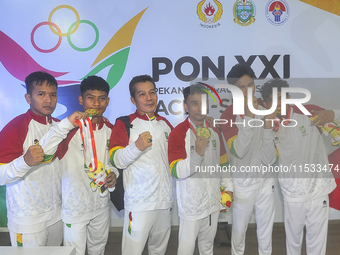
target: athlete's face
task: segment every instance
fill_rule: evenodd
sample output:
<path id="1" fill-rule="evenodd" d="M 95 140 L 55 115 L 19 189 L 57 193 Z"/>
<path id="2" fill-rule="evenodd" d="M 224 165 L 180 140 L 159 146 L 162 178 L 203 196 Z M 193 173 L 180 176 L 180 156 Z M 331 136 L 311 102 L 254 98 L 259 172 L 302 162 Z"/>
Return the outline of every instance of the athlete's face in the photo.
<path id="1" fill-rule="evenodd" d="M 89 109 L 95 109 L 99 111 L 99 113 L 94 117 L 98 118 L 97 117 L 101 118 L 106 109 L 109 104 L 109 99 L 110 99 L 105 91 L 93 90 L 88 90 L 81 96 L 79 96 L 79 103 L 84 106 L 84 111 L 88 110 Z"/>
<path id="2" fill-rule="evenodd" d="M 146 114 L 150 117 L 154 116 L 154 112 L 157 106 L 157 99 L 158 99 L 157 95 L 156 90 L 152 82 L 148 81 L 144 82 L 140 82 L 136 84 L 135 85 L 136 90 L 135 94 L 135 98 L 131 97 L 131 100 L 134 105 L 136 105 L 137 111 L 142 115 Z"/>
<path id="3" fill-rule="evenodd" d="M 41 85 L 37 85 L 35 81 L 33 84 L 33 88 L 30 94 L 25 94 L 25 98 L 28 104 L 30 104 L 30 108 L 33 113 L 39 116 L 50 116 L 54 111 L 56 107 L 57 101 L 57 90 L 56 86 L 48 84 L 45 80 Z"/>
<path id="4" fill-rule="evenodd" d="M 254 81 L 250 76 L 246 75 L 245 75 L 238 79 L 238 80 L 235 84 L 242 92 L 245 98 L 249 97 L 248 96 L 248 86 L 252 88 L 252 95 L 249 95 L 251 97 L 253 97 L 255 92 L 255 85 Z"/>
<path id="5" fill-rule="evenodd" d="M 202 94 L 195 93 L 194 95 L 189 94 L 185 103 L 184 106 L 189 115 L 189 117 L 196 125 L 204 120 L 206 116 L 202 114 Z M 208 106 L 208 101 L 206 105 Z"/>

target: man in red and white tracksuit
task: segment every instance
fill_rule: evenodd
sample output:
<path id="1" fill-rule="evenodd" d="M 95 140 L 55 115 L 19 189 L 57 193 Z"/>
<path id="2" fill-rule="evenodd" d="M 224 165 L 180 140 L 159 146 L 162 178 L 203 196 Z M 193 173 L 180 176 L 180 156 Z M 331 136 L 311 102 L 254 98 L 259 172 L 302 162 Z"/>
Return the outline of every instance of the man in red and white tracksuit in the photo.
<path id="1" fill-rule="evenodd" d="M 193 85 L 183 89 L 185 108 L 190 115 L 187 119 L 174 128 L 169 137 L 169 161 L 171 174 L 176 178 L 177 201 L 180 220 L 179 233 L 178 242 L 179 240 L 178 254 L 184 255 L 186 254 L 190 255 L 194 254 L 196 239 L 198 239 L 198 248 L 201 255 L 213 254 L 213 246 L 217 228 L 220 209 L 220 202 L 221 196 L 220 185 L 232 196 L 233 191 L 231 178 L 221 178 L 221 173 L 217 173 L 217 166 L 227 166 L 228 162 L 228 158 L 226 152 L 221 154 L 218 130 L 210 128 L 207 124 L 205 120 L 206 115 L 202 115 L 201 110 L 201 98 L 205 91 L 205 87 L 201 85 Z M 204 137 L 197 133 L 197 128 L 204 129 L 209 135 Z M 212 167 L 216 172 L 210 172 L 206 170 Z"/>
<path id="2" fill-rule="evenodd" d="M 228 83 L 232 84 L 241 89 L 245 98 L 245 115 L 233 115 L 233 109 L 234 105 L 229 106 L 221 115 L 221 119 L 229 121 L 225 124 L 221 124 L 223 134 L 228 146 L 227 150 L 229 158 L 230 165 L 236 168 L 236 171 L 231 173 L 234 186 L 233 218 L 232 231 L 231 250 L 233 255 L 244 255 L 246 231 L 253 211 L 254 211 L 257 225 L 257 237 L 259 254 L 264 255 L 268 255 L 272 253 L 272 232 L 275 212 L 274 195 L 274 176 L 269 173 L 262 172 L 261 167 L 270 165 L 275 163 L 277 158 L 275 149 L 271 134 L 270 126 L 266 121 L 264 127 L 258 124 L 262 121 L 263 116 L 253 114 L 249 109 L 247 102 L 250 96 L 253 100 L 253 107 L 261 110 L 266 109 L 259 104 L 258 100 L 254 97 L 255 87 L 254 79 L 255 75 L 252 69 L 246 65 L 236 64 L 227 75 Z M 252 93 L 248 95 L 248 88 L 252 88 Z M 271 118 L 271 116 L 265 116 L 264 118 Z M 250 171 L 253 169 L 258 169 L 255 171 Z"/>
<path id="3" fill-rule="evenodd" d="M 84 147 L 80 128 L 74 128 L 74 124 L 70 122 L 68 118 L 64 118 L 56 127 L 52 128 L 43 138 L 40 143 L 46 153 L 52 154 L 57 150 L 56 154 L 60 161 L 62 180 L 62 219 L 64 223 L 64 245 L 76 247 L 76 255 L 84 255 L 87 248 L 87 254 L 94 255 L 104 254 L 109 232 L 110 218 L 110 197 L 108 193 L 104 196 L 100 195 L 98 190 L 92 190 L 91 185 L 91 180 L 85 171 L 84 164 Z M 115 185 L 116 179 L 114 175 L 118 176 L 118 171 L 109 165 L 109 154 L 108 145 L 112 130 L 112 124 L 103 119 L 103 115 L 109 103 L 109 85 L 105 80 L 97 76 L 89 76 L 81 82 L 81 94 L 79 97 L 79 103 L 83 106 L 85 111 L 91 109 L 97 110 L 97 114 L 92 117 L 92 126 L 95 145 L 97 158 L 104 165 L 106 170 L 110 169 L 113 172 L 105 178 L 105 186 L 109 188 Z M 91 161 L 89 157 L 85 158 L 88 169 Z M 85 140 L 88 153 L 90 144 Z"/>
<path id="4" fill-rule="evenodd" d="M 277 131 L 272 131 L 272 136 L 279 154 L 280 159 L 279 164 L 292 170 L 285 172 L 280 172 L 278 177 L 284 201 L 284 218 L 286 237 L 286 244 L 287 254 L 291 255 L 301 254 L 304 227 L 306 227 L 306 246 L 308 255 L 321 255 L 326 254 L 327 235 L 329 211 L 329 199 L 328 195 L 335 189 L 336 185 L 331 169 L 330 169 L 324 141 L 317 127 L 308 116 L 304 115 L 298 107 L 286 105 L 286 116 L 281 116 L 281 88 L 290 86 L 286 81 L 279 79 L 274 79 L 265 83 L 261 90 L 261 93 L 264 100 L 264 104 L 267 108 L 271 108 L 273 99 L 272 91 L 273 87 L 278 89 L 278 104 L 277 111 L 283 126 L 280 122 Z M 340 121 L 340 110 L 325 110 L 315 105 L 303 105 L 307 110 L 312 113 L 319 116 L 315 121 L 316 124 L 322 126 L 328 122 L 334 121 Z"/>
<path id="5" fill-rule="evenodd" d="M 57 82 L 53 76 L 47 73 L 41 72 L 34 72 L 27 76 L 25 80 L 27 92 L 25 96 L 26 100 L 30 106 L 30 110 L 14 119 L 6 125 L 0 133 L 0 185 L 6 185 L 6 200 L 7 208 L 8 226 L 12 246 L 36 247 L 39 246 L 59 246 L 62 241 L 61 202 L 61 178 L 59 160 L 52 160 L 53 156 L 45 155 L 43 150 L 38 142 L 51 127 L 55 126 L 58 120 L 51 117 L 57 102 Z"/>
<path id="6" fill-rule="evenodd" d="M 165 254 L 171 230 L 171 216 L 173 200 L 173 181 L 170 173 L 168 161 L 168 151 L 167 140 L 172 128 L 171 124 L 164 118 L 154 112 L 157 105 L 157 96 L 155 84 L 152 78 L 147 75 L 135 76 L 131 81 L 129 86 L 132 103 L 136 105 L 137 111 L 133 114 L 129 115 L 130 121 L 130 138 L 128 136 L 125 124 L 121 120 L 117 120 L 113 128 L 110 143 L 110 157 L 112 165 L 119 169 L 123 169 L 123 178 L 125 193 L 124 197 L 125 211 L 124 225 L 122 243 L 122 254 L 132 255 L 137 254 L 142 254 L 146 243 L 148 240 L 148 250 L 149 254 Z"/>

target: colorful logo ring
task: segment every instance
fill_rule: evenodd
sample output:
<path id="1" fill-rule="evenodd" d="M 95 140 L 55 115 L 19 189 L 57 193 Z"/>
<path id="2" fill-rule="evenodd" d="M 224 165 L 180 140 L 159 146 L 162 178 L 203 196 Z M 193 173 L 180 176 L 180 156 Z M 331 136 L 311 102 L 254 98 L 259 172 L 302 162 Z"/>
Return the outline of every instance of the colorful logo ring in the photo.
<path id="1" fill-rule="evenodd" d="M 95 47 L 98 42 L 99 38 L 99 33 L 98 29 L 95 25 L 95 24 L 90 21 L 86 20 L 80 20 L 79 23 L 84 23 L 88 24 L 93 27 L 94 31 L 95 29 L 96 36 L 95 40 L 93 44 L 86 48 L 80 48 L 74 45 L 71 40 L 71 36 L 73 27 L 77 25 L 75 24 L 78 22 L 74 22 L 69 28 L 67 34 L 67 38 L 68 42 L 73 49 L 80 51 L 88 51 Z"/>
<path id="2" fill-rule="evenodd" d="M 58 10 L 64 8 L 69 9 L 74 12 L 74 13 L 76 17 L 76 25 L 73 30 L 72 30 L 70 34 L 73 34 L 78 28 L 80 24 L 80 17 L 76 9 L 71 6 L 67 5 L 62 5 L 58 6 L 52 10 L 49 16 L 48 21 L 51 22 L 53 14 Z M 51 31 L 55 34 L 59 36 L 67 36 L 68 33 L 62 33 L 58 31 L 55 31 L 51 25 L 50 27 Z"/>
<path id="3" fill-rule="evenodd" d="M 47 25 L 52 26 L 57 29 L 58 32 L 61 33 L 61 30 L 56 24 L 49 21 L 45 21 L 38 24 L 34 27 L 31 33 L 31 42 L 34 48 L 40 52 L 45 53 L 49 53 L 55 51 L 60 45 L 62 41 L 62 36 L 59 36 L 58 42 L 57 43 L 53 48 L 46 50 L 40 48 L 35 44 L 34 40 L 34 36 L 35 32 L 39 27 L 43 25 Z"/>

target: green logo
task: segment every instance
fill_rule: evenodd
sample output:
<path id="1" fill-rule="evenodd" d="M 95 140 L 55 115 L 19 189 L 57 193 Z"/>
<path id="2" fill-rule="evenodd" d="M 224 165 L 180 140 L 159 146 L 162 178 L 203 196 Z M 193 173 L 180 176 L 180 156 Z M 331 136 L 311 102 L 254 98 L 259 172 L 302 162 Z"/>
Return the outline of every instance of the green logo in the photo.
<path id="1" fill-rule="evenodd" d="M 212 140 L 213 147 L 216 148 L 216 140 Z"/>
<path id="2" fill-rule="evenodd" d="M 299 127 L 299 128 L 302 134 L 305 134 L 306 132 L 306 130 L 304 126 L 303 126 Z"/>
<path id="3" fill-rule="evenodd" d="M 166 140 L 168 140 L 168 133 L 166 131 L 165 134 Z"/>

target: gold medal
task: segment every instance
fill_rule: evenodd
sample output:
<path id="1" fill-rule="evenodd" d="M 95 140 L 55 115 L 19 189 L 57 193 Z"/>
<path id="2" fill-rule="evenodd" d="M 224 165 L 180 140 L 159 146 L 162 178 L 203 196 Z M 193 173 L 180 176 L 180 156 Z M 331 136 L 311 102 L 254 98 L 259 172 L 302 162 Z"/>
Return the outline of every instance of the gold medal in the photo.
<path id="1" fill-rule="evenodd" d="M 210 130 L 208 128 L 199 126 L 196 130 L 196 133 L 199 138 L 201 136 L 206 138 L 209 139 L 211 135 L 211 134 Z"/>
<path id="2" fill-rule="evenodd" d="M 276 109 L 274 112 L 274 113 L 276 116 L 280 116 L 281 114 L 281 109 Z"/>
<path id="3" fill-rule="evenodd" d="M 89 114 L 90 116 L 94 116 L 100 113 L 99 112 L 97 109 L 89 109 L 84 112 L 90 113 Z"/>

